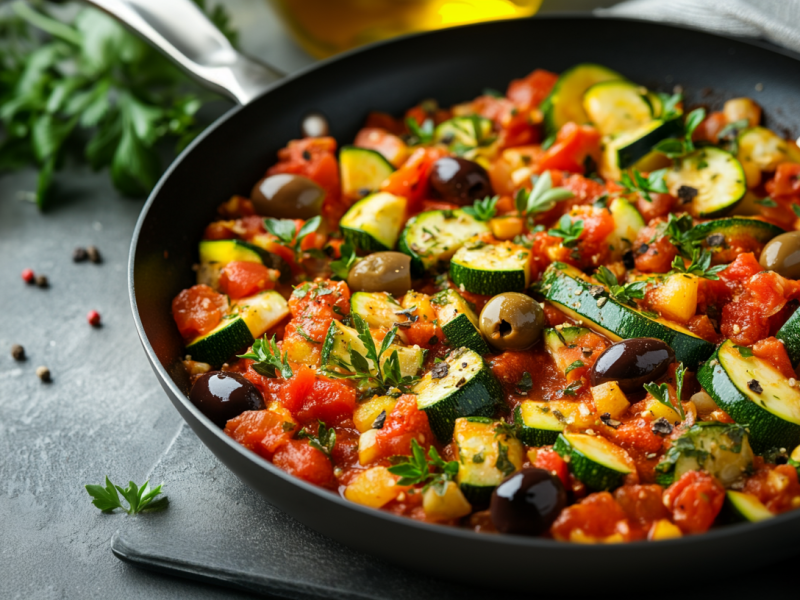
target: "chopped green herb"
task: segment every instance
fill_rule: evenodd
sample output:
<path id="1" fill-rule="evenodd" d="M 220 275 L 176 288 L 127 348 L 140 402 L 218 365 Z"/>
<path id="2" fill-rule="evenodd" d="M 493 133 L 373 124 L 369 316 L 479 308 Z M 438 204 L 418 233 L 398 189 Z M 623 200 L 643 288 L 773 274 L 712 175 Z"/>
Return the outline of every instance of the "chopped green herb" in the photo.
<path id="1" fill-rule="evenodd" d="M 298 432 L 297 439 L 308 439 L 309 445 L 324 453 L 328 458 L 332 460 L 332 451 L 335 445 L 336 439 L 336 433 L 333 427 L 328 428 L 323 421 L 318 420 L 318 431 L 316 435 L 312 433 L 305 427 Z"/>
<path id="2" fill-rule="evenodd" d="M 397 484 L 402 486 L 406 486 L 423 484 L 423 492 L 432 486 L 438 494 L 443 495 L 448 481 L 453 481 L 458 473 L 459 465 L 457 461 L 445 462 L 440 456 L 434 446 L 430 446 L 427 459 L 423 450 L 416 440 L 412 439 L 411 444 L 412 455 L 401 459 L 401 461 L 388 468 L 389 472 L 400 477 Z"/>
<path id="3" fill-rule="evenodd" d="M 577 244 L 584 229 L 584 225 L 583 220 L 579 219 L 573 222 L 569 215 L 564 214 L 560 219 L 557 227 L 548 230 L 549 235 L 562 238 L 562 245 L 566 247 L 572 247 Z"/>
<path id="4" fill-rule="evenodd" d="M 467 206 L 463 208 L 463 211 L 479 221 L 488 221 L 496 215 L 496 205 L 499 199 L 499 196 L 488 197 L 488 196 L 482 200 L 476 200 L 472 206 Z"/>
<path id="5" fill-rule="evenodd" d="M 253 370 L 264 376 L 272 378 L 276 378 L 278 372 L 284 379 L 288 379 L 293 376 L 293 372 L 288 362 L 288 351 L 285 351 L 282 358 L 277 344 L 275 335 L 268 341 L 265 333 L 263 338 L 255 341 L 250 352 L 243 355 L 238 355 L 238 358 L 247 358 L 255 361 L 252 366 Z"/>
<path id="6" fill-rule="evenodd" d="M 566 375 L 572 371 L 578 368 L 584 367 L 586 365 L 580 360 L 576 360 L 568 366 L 565 370 L 564 374 Z"/>
<path id="7" fill-rule="evenodd" d="M 93 499 L 92 503 L 103 512 L 110 513 L 118 508 L 126 511 L 130 516 L 144 512 L 156 512 L 166 509 L 169 504 L 168 496 L 157 497 L 161 494 L 162 484 L 150 489 L 148 480 L 140 488 L 132 481 L 124 488 L 114 485 L 106 475 L 105 486 L 88 484 L 84 487 Z M 129 503 L 127 508 L 123 505 L 120 499 L 119 494 Z"/>

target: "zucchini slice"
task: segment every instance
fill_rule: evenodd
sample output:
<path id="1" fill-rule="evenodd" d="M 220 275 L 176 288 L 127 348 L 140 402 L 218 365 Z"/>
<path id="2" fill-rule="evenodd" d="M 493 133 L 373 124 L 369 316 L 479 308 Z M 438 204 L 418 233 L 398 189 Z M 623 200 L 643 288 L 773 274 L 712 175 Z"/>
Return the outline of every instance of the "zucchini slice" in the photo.
<path id="1" fill-rule="evenodd" d="M 620 486 L 623 482 L 625 476 L 635 471 L 635 465 L 631 457 L 625 450 L 602 437 L 576 433 L 563 433 L 558 436 L 554 445 L 554 450 L 568 462 L 570 470 L 576 478 L 583 482 L 587 487 L 593 490 L 609 490 Z"/>
<path id="2" fill-rule="evenodd" d="M 800 476 L 800 446 L 797 446 L 792 452 L 789 457 L 788 464 L 792 466 L 797 470 Z"/>
<path id="3" fill-rule="evenodd" d="M 363 356 L 369 365 L 372 375 L 377 372 L 374 363 L 366 357 L 366 349 L 363 343 L 358 337 L 358 332 L 354 329 L 344 325 L 339 321 L 333 320 L 329 328 L 321 352 L 321 364 L 325 367 L 344 369 L 354 371 L 350 362 L 350 348 Z M 404 347 L 392 345 L 379 357 L 382 366 L 396 349 L 398 353 L 401 375 L 406 376 L 416 376 L 424 362 L 426 351 L 417 346 L 411 347 Z M 375 347 L 379 347 L 378 342 Z"/>
<path id="4" fill-rule="evenodd" d="M 235 309 L 240 317 L 244 320 L 253 338 L 257 339 L 285 318 L 290 312 L 287 302 L 280 293 L 273 290 L 269 290 L 238 300 L 235 305 Z"/>
<path id="5" fill-rule="evenodd" d="M 674 441 L 664 458 L 656 468 L 657 482 L 666 488 L 688 471 L 704 470 L 717 478 L 726 488 L 739 481 L 752 470 L 754 455 L 749 443 L 747 430 L 742 425 L 714 422 L 698 422 Z"/>
<path id="6" fill-rule="evenodd" d="M 453 282 L 464 290 L 474 293 L 493 296 L 499 293 L 513 291 L 522 292 L 530 285 L 530 250 L 508 241 L 492 244 L 476 239 L 472 239 L 459 249 L 452 258 L 450 265 L 450 275 Z"/>
<path id="7" fill-rule="evenodd" d="M 702 361 L 709 357 L 714 350 L 714 345 L 681 326 L 663 319 L 654 319 L 629 306 L 621 304 L 604 292 L 593 297 L 589 291 L 599 287 L 589 283 L 581 272 L 574 268 L 560 263 L 555 263 L 546 270 L 543 279 L 544 290 L 548 301 L 566 314 L 587 327 L 606 336 L 615 342 L 624 339 L 643 337 L 651 337 L 663 340 L 674 349 L 677 362 L 683 362 L 686 367 L 692 370 Z"/>
<path id="8" fill-rule="evenodd" d="M 601 172 L 605 177 L 619 179 L 623 170 L 633 166 L 650 153 L 655 145 L 662 140 L 678 135 L 681 126 L 679 119 L 672 119 L 668 121 L 652 120 L 634 129 L 605 138 L 601 160 Z"/>
<path id="9" fill-rule="evenodd" d="M 492 492 L 505 478 L 521 468 L 524 454 L 520 441 L 496 429 L 503 423 L 484 417 L 457 418 L 455 422 L 453 437 L 458 449 L 459 470 L 457 480 L 463 494 L 471 504 L 481 506 L 488 505 Z"/>
<path id="10" fill-rule="evenodd" d="M 441 443 L 449 443 L 452 438 L 456 419 L 468 416 L 491 416 L 494 412 L 496 405 L 502 401 L 503 395 L 502 390 L 487 364 L 479 354 L 467 348 L 460 348 L 451 353 L 445 361 L 436 364 L 430 372 L 426 373 L 413 390 L 417 395 L 418 408 L 426 412 L 432 430 Z"/>
<path id="11" fill-rule="evenodd" d="M 243 318 L 234 313 L 223 318 L 222 322 L 212 331 L 195 339 L 186 346 L 186 354 L 191 356 L 193 360 L 207 363 L 218 368 L 237 353 L 252 345 L 255 339 Z"/>
<path id="12" fill-rule="evenodd" d="M 464 298 L 456 290 L 448 289 L 437 293 L 431 298 L 431 303 L 436 311 L 439 324 L 450 346 L 454 348 L 466 347 L 482 355 L 488 354 L 490 349 L 480 333 L 477 316 Z"/>
<path id="13" fill-rule="evenodd" d="M 366 197 L 354 204 L 340 220 L 340 226 L 345 238 L 357 248 L 368 252 L 392 250 L 396 244 L 405 216 L 407 202 L 405 198 L 387 193 L 381 192 Z"/>
<path id="14" fill-rule="evenodd" d="M 646 89 L 631 82 L 619 80 L 612 80 L 595 84 L 584 93 L 582 102 L 584 110 L 589 119 L 603 135 L 611 135 L 637 128 L 651 121 L 653 116 L 650 103 L 645 99 Z"/>
<path id="15" fill-rule="evenodd" d="M 731 490 L 726 491 L 726 498 L 730 511 L 737 520 L 751 522 L 757 522 L 769 519 L 774 516 L 764 504 L 754 495 L 747 493 Z"/>
<path id="16" fill-rule="evenodd" d="M 382 154 L 374 150 L 352 146 L 344 146 L 340 152 L 339 161 L 342 193 L 349 197 L 363 197 L 378 190 L 381 184 L 395 169 Z"/>
<path id="17" fill-rule="evenodd" d="M 795 367 L 800 361 L 800 308 L 798 308 L 789 318 L 779 330 L 776 334 L 776 338 L 782 341 L 789 357 Z"/>
<path id="18" fill-rule="evenodd" d="M 645 221 L 636 207 L 625 198 L 615 198 L 608 207 L 614 220 L 614 229 L 607 239 L 613 260 L 620 260 L 625 253 L 630 250 L 639 232 L 645 225 Z"/>
<path id="19" fill-rule="evenodd" d="M 775 237 L 786 232 L 782 228 L 760 219 L 737 216 L 717 219 L 698 224 L 694 227 L 694 231 L 703 239 L 702 246 L 715 253 L 723 248 L 748 246 L 747 241 L 741 242 L 742 238 L 750 238 L 761 245 L 765 244 Z"/>
<path id="20" fill-rule="evenodd" d="M 286 282 L 291 275 L 291 269 L 284 259 L 275 254 L 271 253 L 256 245 L 242 240 L 202 240 L 199 245 L 199 252 L 200 266 L 198 270 L 198 283 L 204 283 L 218 290 L 218 281 L 222 268 L 227 264 L 234 261 L 259 263 L 281 272 L 280 282 Z"/>
<path id="21" fill-rule="evenodd" d="M 418 277 L 448 261 L 459 248 L 468 240 L 477 235 L 491 232 L 488 223 L 479 221 L 459 208 L 455 210 L 438 210 L 423 212 L 409 220 L 400 237 L 398 245 L 400 251 L 412 257 L 411 265 L 413 274 Z"/>
<path id="22" fill-rule="evenodd" d="M 737 157 L 742 163 L 749 162 L 755 163 L 761 171 L 774 172 L 779 164 L 786 162 L 800 163 L 800 151 L 795 144 L 782 138 L 769 129 L 762 127 L 754 127 L 743 130 L 737 137 L 738 147 Z"/>
<path id="23" fill-rule="evenodd" d="M 566 376 L 565 372 L 571 363 L 566 362 L 565 358 L 560 351 L 566 347 L 575 347 L 575 342 L 584 334 L 589 333 L 589 329 L 582 327 L 572 327 L 564 327 L 559 330 L 552 328 L 546 329 L 543 336 L 545 347 L 548 353 L 553 359 L 558 369 Z"/>
<path id="24" fill-rule="evenodd" d="M 540 401 L 526 400 L 516 407 L 514 414 L 514 420 L 520 441 L 528 446 L 538 447 L 554 444 L 559 435 L 564 429 L 570 418 L 579 412 L 581 404 L 558 401 Z"/>
<path id="25" fill-rule="evenodd" d="M 370 327 L 375 329 L 382 328 L 389 330 L 397 323 L 405 321 L 408 319 L 398 317 L 398 312 L 403 310 L 401 305 L 389 294 L 385 292 L 355 292 L 351 297 L 351 311 L 363 318 Z"/>
<path id="26" fill-rule="evenodd" d="M 789 381 L 769 363 L 755 356 L 744 357 L 731 340 L 726 340 L 700 369 L 697 374 L 698 382 L 712 397 L 716 403 L 738 423 L 749 426 L 750 442 L 757 453 L 772 448 L 793 448 L 800 443 L 800 390 L 797 385 L 790 386 Z"/>
<path id="27" fill-rule="evenodd" d="M 626 80 L 622 75 L 599 64 L 583 63 L 573 67 L 561 74 L 547 98 L 541 103 L 540 108 L 544 116 L 545 129 L 548 135 L 555 134 L 566 123 L 571 121 L 581 124 L 588 122 L 589 118 L 583 107 L 583 96 L 588 89 L 596 84 L 606 81 L 615 80 Z"/>
<path id="28" fill-rule="evenodd" d="M 698 191 L 692 202 L 694 213 L 701 217 L 711 217 L 716 216 L 734 207 L 744 196 L 747 190 L 744 172 L 740 162 L 730 153 L 715 147 L 706 147 L 694 151 L 676 162 L 674 166 L 668 171 L 665 180 L 670 194 L 678 198 L 678 190 L 685 185 Z"/>
<path id="29" fill-rule="evenodd" d="M 489 119 L 475 115 L 462 117 L 455 117 L 439 124 L 434 131 L 434 141 L 447 145 L 450 150 L 458 154 L 465 150 L 475 148 L 486 143 L 492 136 L 493 122 Z"/>

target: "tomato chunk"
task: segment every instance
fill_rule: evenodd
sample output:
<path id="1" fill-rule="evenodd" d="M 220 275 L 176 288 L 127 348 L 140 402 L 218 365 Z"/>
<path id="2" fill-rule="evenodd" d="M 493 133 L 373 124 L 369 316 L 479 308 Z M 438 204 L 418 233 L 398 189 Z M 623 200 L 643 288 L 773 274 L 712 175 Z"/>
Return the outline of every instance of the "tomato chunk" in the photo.
<path id="1" fill-rule="evenodd" d="M 593 127 L 570 122 L 565 124 L 559 131 L 553 144 L 545 153 L 538 163 L 537 168 L 540 172 L 549 169 L 555 169 L 583 174 L 585 170 L 584 162 L 588 156 L 598 157 L 600 150 L 600 132 Z"/>
<path id="2" fill-rule="evenodd" d="M 606 492 L 592 493 L 578 503 L 564 509 L 551 527 L 551 532 L 555 539 L 563 541 L 579 541 L 590 542 L 613 541 L 624 541 L 629 535 L 630 530 L 626 514 L 610 493 Z"/>
<path id="3" fill-rule="evenodd" d="M 234 261 L 225 265 L 220 276 L 219 283 L 220 289 L 234 300 L 249 296 L 265 290 L 273 289 L 280 275 L 279 271 L 270 269 L 259 263 L 239 261 Z"/>
<path id="4" fill-rule="evenodd" d="M 333 479 L 333 466 L 327 456 L 321 451 L 309 445 L 308 440 L 290 440 L 275 451 L 273 459 L 273 464 L 287 472 L 308 482 L 322 487 L 331 486 Z"/>
<path id="5" fill-rule="evenodd" d="M 433 441 L 433 435 L 430 429 L 426 413 L 417 408 L 416 395 L 402 395 L 393 409 L 387 416 L 382 429 L 378 430 L 376 437 L 376 442 L 379 458 L 387 458 L 394 455 L 411 455 L 411 441 L 415 440 L 424 448 L 428 447 Z"/>
<path id="6" fill-rule="evenodd" d="M 258 411 L 247 411 L 228 421 L 224 430 L 226 434 L 244 446 L 265 458 L 270 459 L 278 448 L 292 438 L 296 429 L 296 425 L 289 415 L 285 415 L 273 410 L 260 410 Z"/>
<path id="7" fill-rule="evenodd" d="M 788 378 L 795 378 L 796 376 L 790 359 L 783 343 L 775 337 L 769 337 L 754 344 L 752 350 L 754 355 L 770 363 L 782 374 Z"/>
<path id="8" fill-rule="evenodd" d="M 723 505 L 725 497 L 725 489 L 714 477 L 704 471 L 688 471 L 682 475 L 680 479 L 671 485 L 664 493 L 664 503 L 672 513 L 673 522 L 685 533 L 703 533 L 710 528 L 720 511 Z"/>
<path id="9" fill-rule="evenodd" d="M 356 404 L 356 390 L 344 382 L 330 379 L 318 375 L 304 399 L 302 405 L 296 413 L 298 420 L 304 424 L 310 423 L 319 420 L 329 425 L 338 424 L 347 419 L 351 418 Z"/>
<path id="10" fill-rule="evenodd" d="M 228 303 L 224 295 L 217 293 L 209 286 L 201 284 L 182 291 L 172 302 L 172 310 L 174 319 L 183 338 L 188 341 L 208 333 L 214 329 L 220 322 Z"/>

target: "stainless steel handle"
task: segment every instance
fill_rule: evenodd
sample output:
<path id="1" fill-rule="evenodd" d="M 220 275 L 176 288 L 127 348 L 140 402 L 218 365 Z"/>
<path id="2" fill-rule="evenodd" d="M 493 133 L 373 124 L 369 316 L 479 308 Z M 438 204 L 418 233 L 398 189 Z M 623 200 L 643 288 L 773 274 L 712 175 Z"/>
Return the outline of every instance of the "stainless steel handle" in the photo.
<path id="1" fill-rule="evenodd" d="M 89 3 L 110 14 L 161 51 L 206 87 L 228 96 L 240 104 L 246 104 L 283 76 L 281 72 L 265 64 L 248 57 L 237 51 L 192 0 L 88 0 Z"/>

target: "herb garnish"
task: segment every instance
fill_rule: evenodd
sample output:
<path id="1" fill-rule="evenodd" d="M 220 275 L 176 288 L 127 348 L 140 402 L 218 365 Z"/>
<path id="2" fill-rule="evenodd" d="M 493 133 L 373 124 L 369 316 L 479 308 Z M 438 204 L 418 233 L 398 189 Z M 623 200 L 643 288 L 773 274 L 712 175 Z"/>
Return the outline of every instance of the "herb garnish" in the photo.
<path id="1" fill-rule="evenodd" d="M 568 366 L 565 370 L 564 374 L 566 375 L 572 371 L 578 368 L 584 367 L 586 365 L 580 360 L 576 360 Z"/>
<path id="2" fill-rule="evenodd" d="M 631 169 L 632 176 L 628 171 L 622 172 L 621 179 L 618 183 L 629 192 L 638 192 L 647 202 L 652 202 L 651 192 L 656 193 L 669 193 L 664 178 L 668 169 L 662 169 L 651 172 L 646 178 L 637 169 Z"/>
<path id="3" fill-rule="evenodd" d="M 424 144 L 428 144 L 432 142 L 434 137 L 434 124 L 433 120 L 429 118 L 425 119 L 421 125 L 412 117 L 407 117 L 405 123 L 411 133 L 411 135 L 408 141 L 410 145 Z"/>
<path id="4" fill-rule="evenodd" d="M 699 108 L 692 111 L 686 115 L 681 138 L 671 138 L 665 139 L 658 143 L 653 149 L 664 154 L 670 158 L 680 158 L 696 150 L 691 138 L 694 131 L 706 117 L 706 112 L 704 108 Z"/>
<path id="5" fill-rule="evenodd" d="M 701 250 L 694 248 L 692 253 L 691 262 L 687 267 L 682 256 L 676 256 L 673 260 L 671 273 L 684 273 L 711 280 L 719 280 L 717 273 L 727 268 L 728 264 L 721 264 L 710 268 L 710 264 L 712 256 L 710 252 L 706 250 Z"/>
<path id="6" fill-rule="evenodd" d="M 520 380 L 516 384 L 516 392 L 520 395 L 527 395 L 532 388 L 533 384 L 532 378 L 530 372 L 524 371 L 521 376 Z"/>
<path id="7" fill-rule="evenodd" d="M 328 458 L 332 460 L 331 454 L 335 445 L 336 439 L 336 433 L 333 427 L 328 428 L 323 421 L 318 420 L 319 425 L 317 434 L 315 435 L 305 428 L 301 429 L 297 434 L 297 439 L 308 439 L 309 445 L 324 453 Z"/>
<path id="8" fill-rule="evenodd" d="M 453 481 L 458 473 L 459 465 L 457 461 L 444 462 L 435 447 L 431 446 L 428 452 L 428 459 L 426 459 L 424 452 L 416 440 L 412 439 L 411 444 L 412 456 L 398 457 L 400 461 L 387 469 L 391 474 L 401 476 L 397 483 L 401 486 L 424 484 L 422 491 L 426 491 L 429 487 L 433 487 L 440 496 L 444 494 L 448 481 Z"/>
<path id="9" fill-rule="evenodd" d="M 293 251 L 295 258 L 295 262 L 299 262 L 302 257 L 301 246 L 303 239 L 318 229 L 322 221 L 321 216 L 315 216 L 305 222 L 299 230 L 297 230 L 295 221 L 291 219 L 282 219 L 268 218 L 264 219 L 264 225 L 268 232 L 278 238 L 280 244 Z"/>
<path id="10" fill-rule="evenodd" d="M 105 476 L 106 487 L 99 485 L 86 485 L 85 488 L 89 494 L 93 498 L 92 503 L 103 512 L 110 513 L 119 508 L 125 510 L 129 515 L 133 515 L 144 512 L 156 512 L 166 509 L 170 503 L 167 496 L 156 499 L 161 493 L 163 483 L 151 489 L 147 480 L 140 488 L 131 480 L 126 488 L 115 485 Z M 128 509 L 121 502 L 119 496 L 121 494 L 128 504 Z"/>
<path id="11" fill-rule="evenodd" d="M 335 277 L 341 280 L 346 280 L 352 267 L 357 261 L 356 251 L 353 245 L 349 242 L 344 242 L 340 247 L 340 258 L 331 262 L 330 267 Z"/>
<path id="12" fill-rule="evenodd" d="M 285 351 L 282 358 L 276 342 L 276 337 L 274 334 L 271 340 L 267 340 L 266 333 L 263 338 L 255 340 L 252 346 L 251 352 L 243 355 L 238 355 L 238 358 L 243 358 L 252 359 L 255 361 L 252 365 L 253 370 L 264 376 L 272 378 L 276 378 L 278 372 L 284 379 L 288 379 L 293 376 L 293 372 L 288 362 L 288 351 Z"/>
<path id="13" fill-rule="evenodd" d="M 498 454 L 495 467 L 502 472 L 504 476 L 508 476 L 516 470 L 515 465 L 510 460 L 508 456 L 508 446 L 498 442 Z"/>
<path id="14" fill-rule="evenodd" d="M 620 285 L 616 276 L 611 270 L 604 266 L 600 266 L 594 275 L 597 280 L 607 287 L 611 296 L 621 303 L 635 308 L 637 306 L 633 299 L 643 299 L 646 282 L 640 281 Z"/>
<path id="15" fill-rule="evenodd" d="M 670 399 L 670 397 L 668 385 L 664 383 L 660 384 L 648 383 L 643 386 L 646 391 L 651 394 L 655 400 L 676 412 L 680 415 L 681 420 L 685 420 L 685 412 L 679 398 L 678 398 L 675 406 Z"/>
<path id="16" fill-rule="evenodd" d="M 670 212 L 667 222 L 658 225 L 654 234 L 649 243 L 654 242 L 658 237 L 663 236 L 667 237 L 672 244 L 676 247 L 680 255 L 686 258 L 691 258 L 693 253 L 702 241 L 704 235 L 702 231 L 695 227 L 692 217 L 687 214 L 677 217 Z"/>
<path id="17" fill-rule="evenodd" d="M 573 198 L 574 194 L 569 190 L 563 187 L 553 188 L 550 171 L 546 171 L 536 179 L 532 178 L 533 187 L 529 195 L 524 188 L 518 191 L 515 200 L 516 209 L 521 216 L 530 215 L 545 212 L 553 208 L 559 201 Z"/>
<path id="18" fill-rule="evenodd" d="M 734 346 L 738 351 L 741 357 L 746 358 L 752 357 L 753 353 L 752 349 L 746 346 L 734 345 Z"/>
<path id="19" fill-rule="evenodd" d="M 574 247 L 578 242 L 580 236 L 584 229 L 584 225 L 583 220 L 579 219 L 573 222 L 569 215 L 564 214 L 560 219 L 557 226 L 548 230 L 548 235 L 562 238 L 561 244 L 566 247 Z"/>
<path id="20" fill-rule="evenodd" d="M 488 197 L 488 196 L 482 200 L 476 200 L 472 206 L 465 206 L 462 210 L 477 220 L 485 222 L 493 218 L 497 213 L 496 205 L 499 199 L 499 196 Z"/>

